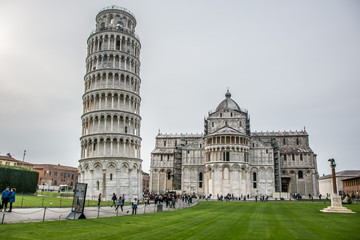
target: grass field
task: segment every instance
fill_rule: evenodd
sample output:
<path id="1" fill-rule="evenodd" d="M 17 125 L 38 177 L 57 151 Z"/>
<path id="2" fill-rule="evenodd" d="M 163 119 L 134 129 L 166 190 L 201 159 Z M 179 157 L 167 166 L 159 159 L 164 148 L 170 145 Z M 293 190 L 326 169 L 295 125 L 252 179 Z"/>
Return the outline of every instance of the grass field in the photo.
<path id="1" fill-rule="evenodd" d="M 127 216 L 96 219 L 79 220 L 48 222 L 7 224 L 0 225 L 0 239 L 5 239 L 10 236 L 14 239 L 26 238 L 39 239 L 67 239 L 71 238 L 80 239 L 201 239 L 322 239 L 360 239 L 360 204 L 347 206 L 358 214 L 328 214 L 319 212 L 329 204 L 302 202 L 222 202 L 201 202 L 196 206 L 191 208 L 169 212 L 163 212 L 152 214 Z"/>
<path id="2" fill-rule="evenodd" d="M 58 193 L 38 192 L 38 196 L 34 195 L 25 195 L 17 194 L 15 199 L 14 208 L 27 207 L 71 207 L 72 205 L 73 198 L 71 197 L 57 197 Z M 86 201 L 86 206 L 97 206 L 97 201 L 87 200 Z M 110 201 L 102 201 L 100 206 L 110 206 L 112 202 Z"/>

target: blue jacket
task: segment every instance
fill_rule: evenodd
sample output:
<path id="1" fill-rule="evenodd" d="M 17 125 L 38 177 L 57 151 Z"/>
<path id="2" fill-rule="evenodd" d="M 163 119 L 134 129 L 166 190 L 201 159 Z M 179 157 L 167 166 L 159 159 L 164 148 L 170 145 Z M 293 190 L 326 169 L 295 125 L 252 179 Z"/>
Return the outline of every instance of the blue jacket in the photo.
<path id="1" fill-rule="evenodd" d="M 10 194 L 11 192 L 8 190 L 4 190 L 2 193 L 1 200 L 7 200 L 5 199 L 9 200 Z"/>
<path id="2" fill-rule="evenodd" d="M 11 192 L 10 194 L 10 198 L 9 202 L 12 203 L 16 202 L 15 201 L 15 192 Z"/>

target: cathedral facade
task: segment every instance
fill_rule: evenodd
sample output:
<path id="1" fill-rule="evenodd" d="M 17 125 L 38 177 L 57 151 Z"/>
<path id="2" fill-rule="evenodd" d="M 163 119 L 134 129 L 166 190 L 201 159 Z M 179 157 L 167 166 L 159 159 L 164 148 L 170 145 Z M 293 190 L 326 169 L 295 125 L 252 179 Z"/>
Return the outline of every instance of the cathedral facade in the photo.
<path id="1" fill-rule="evenodd" d="M 204 121 L 204 134 L 165 134 L 159 133 L 156 137 L 155 147 L 151 154 L 150 179 L 150 191 L 158 193 L 173 191 L 190 194 L 212 196 L 232 194 L 236 197 L 249 194 L 250 196 L 265 195 L 276 197 L 280 197 L 283 192 L 287 198 L 291 194 L 298 193 L 302 195 L 318 195 L 318 177 L 316 156 L 309 145 L 309 136 L 305 129 L 301 131 L 271 132 L 250 132 L 250 117 L 247 111 L 239 107 L 237 103 L 231 98 L 231 93 L 227 91 L 225 98 L 217 107 L 215 111 L 210 113 Z"/>

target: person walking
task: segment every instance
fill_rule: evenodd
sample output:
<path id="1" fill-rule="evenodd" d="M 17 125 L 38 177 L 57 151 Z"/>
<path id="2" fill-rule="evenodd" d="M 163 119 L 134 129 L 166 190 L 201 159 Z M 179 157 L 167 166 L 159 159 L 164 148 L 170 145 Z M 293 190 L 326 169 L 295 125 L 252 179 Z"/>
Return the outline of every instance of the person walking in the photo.
<path id="1" fill-rule="evenodd" d="M 9 202 L 10 196 L 9 186 L 7 186 L 5 190 L 2 193 L 1 199 L 2 201 L 2 206 L 0 211 L 2 211 L 3 207 L 5 212 L 6 211 L 8 202 Z"/>
<path id="2" fill-rule="evenodd" d="M 10 204 L 10 208 L 8 212 L 12 212 L 12 206 L 15 201 L 15 198 L 16 188 L 12 188 L 10 194 L 9 200 Z"/>
<path id="3" fill-rule="evenodd" d="M 116 203 L 117 197 L 115 193 L 113 193 L 112 200 L 113 201 L 111 207 L 114 207 L 112 206 L 116 207 Z"/>
<path id="4" fill-rule="evenodd" d="M 115 209 L 116 212 L 120 205 L 121 208 L 121 211 L 123 211 L 122 202 L 122 198 L 123 197 L 119 196 L 117 204 L 117 207 Z"/>
<path id="5" fill-rule="evenodd" d="M 134 215 L 136 215 L 137 209 L 137 205 L 138 203 L 137 198 L 134 198 L 133 202 L 132 203 L 132 215 L 136 214 Z"/>
<path id="6" fill-rule="evenodd" d="M 101 193 L 99 193 L 98 200 L 98 207 L 100 207 L 101 201 Z"/>

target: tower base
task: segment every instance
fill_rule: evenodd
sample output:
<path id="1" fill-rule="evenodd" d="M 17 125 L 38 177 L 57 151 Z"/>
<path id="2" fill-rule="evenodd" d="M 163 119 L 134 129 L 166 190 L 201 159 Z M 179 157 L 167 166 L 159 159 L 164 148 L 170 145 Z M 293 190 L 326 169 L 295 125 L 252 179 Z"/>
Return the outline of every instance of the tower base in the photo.
<path id="1" fill-rule="evenodd" d="M 321 212 L 330 213 L 356 213 L 350 210 L 345 207 L 342 206 L 341 198 L 342 197 L 337 194 L 332 194 L 331 197 L 331 206 L 328 207 L 322 210 L 320 210 Z"/>

